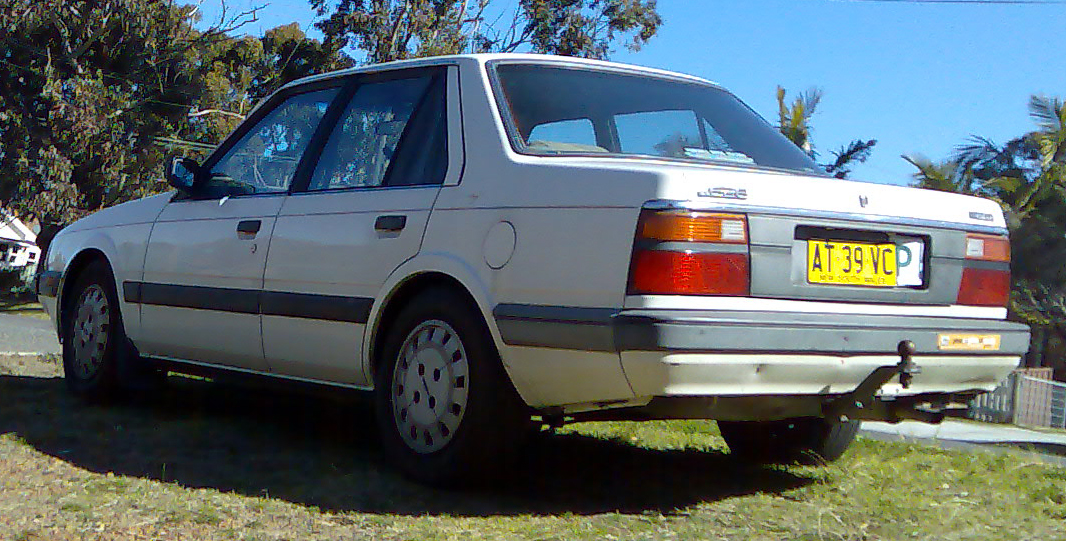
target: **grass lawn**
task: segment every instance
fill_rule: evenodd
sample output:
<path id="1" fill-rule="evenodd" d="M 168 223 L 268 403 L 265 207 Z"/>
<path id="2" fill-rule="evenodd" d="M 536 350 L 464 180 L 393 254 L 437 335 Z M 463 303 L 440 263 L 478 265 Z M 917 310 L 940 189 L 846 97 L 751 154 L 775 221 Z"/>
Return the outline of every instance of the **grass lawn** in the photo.
<path id="1" fill-rule="evenodd" d="M 514 476 L 491 488 L 445 491 L 426 488 L 402 479 L 383 464 L 367 405 L 357 401 L 331 400 L 176 378 L 165 392 L 113 407 L 85 407 L 66 395 L 54 361 L 0 358 L 0 539 L 42 540 L 229 539 L 291 540 L 408 539 L 470 540 L 483 539 L 589 540 L 684 539 L 791 540 L 964 539 L 1066 539 L 1066 470 L 1014 453 L 946 451 L 917 445 L 860 440 L 840 462 L 826 467 L 761 468 L 748 466 L 730 457 L 712 422 L 582 423 L 534 440 Z"/>

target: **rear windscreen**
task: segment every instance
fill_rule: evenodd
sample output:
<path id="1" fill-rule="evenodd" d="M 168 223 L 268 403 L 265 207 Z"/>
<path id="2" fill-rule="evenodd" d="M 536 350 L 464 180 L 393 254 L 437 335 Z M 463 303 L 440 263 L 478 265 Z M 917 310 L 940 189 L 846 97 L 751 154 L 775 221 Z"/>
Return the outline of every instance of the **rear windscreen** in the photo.
<path id="1" fill-rule="evenodd" d="M 793 170 L 810 174 L 822 172 L 809 157 L 730 93 L 710 85 L 667 78 L 582 68 L 558 67 L 541 65 L 497 63 L 495 68 L 499 98 L 509 118 L 508 126 L 517 151 L 537 155 L 641 156 Z"/>

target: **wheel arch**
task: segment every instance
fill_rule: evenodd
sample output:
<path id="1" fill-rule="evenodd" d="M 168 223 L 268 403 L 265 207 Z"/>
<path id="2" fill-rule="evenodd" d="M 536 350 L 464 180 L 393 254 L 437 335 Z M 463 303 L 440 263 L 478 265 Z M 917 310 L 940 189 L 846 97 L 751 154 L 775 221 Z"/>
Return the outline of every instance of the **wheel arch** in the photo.
<path id="1" fill-rule="evenodd" d="M 115 275 L 113 267 L 105 252 L 99 248 L 89 247 L 81 250 L 71 259 L 64 272 L 63 278 L 57 301 L 58 311 L 59 329 L 64 329 L 65 319 L 69 315 L 70 301 L 70 294 L 82 273 L 93 263 L 99 261 L 106 265 L 113 279 Z M 60 331 L 60 338 L 62 341 L 62 331 Z M 121 304 L 117 309 L 121 310 Z"/>
<path id="2" fill-rule="evenodd" d="M 368 350 L 367 361 L 371 379 L 380 361 L 380 346 L 385 339 L 391 323 L 408 303 L 424 291 L 435 288 L 445 288 L 453 290 L 463 296 L 472 307 L 484 313 L 473 294 L 460 280 L 449 274 L 438 270 L 428 270 L 407 276 L 395 286 L 383 300 L 368 330 Z M 484 324 L 489 325 L 487 320 Z"/>

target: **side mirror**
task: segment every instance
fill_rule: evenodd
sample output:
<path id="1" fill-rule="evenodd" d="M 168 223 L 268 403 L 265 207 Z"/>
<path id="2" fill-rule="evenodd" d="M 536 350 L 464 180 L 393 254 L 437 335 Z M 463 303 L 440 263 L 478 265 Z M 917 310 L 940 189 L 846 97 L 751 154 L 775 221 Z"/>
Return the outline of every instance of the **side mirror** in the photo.
<path id="1" fill-rule="evenodd" d="M 168 183 L 171 186 L 182 192 L 189 192 L 194 186 L 200 171 L 200 166 L 196 161 L 191 158 L 185 157 L 175 157 L 172 161 L 166 175 Z"/>

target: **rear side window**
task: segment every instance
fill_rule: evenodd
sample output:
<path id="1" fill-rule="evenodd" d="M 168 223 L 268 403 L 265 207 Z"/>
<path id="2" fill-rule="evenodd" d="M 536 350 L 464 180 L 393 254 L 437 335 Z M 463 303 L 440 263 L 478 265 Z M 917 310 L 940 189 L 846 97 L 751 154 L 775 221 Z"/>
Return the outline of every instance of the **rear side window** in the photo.
<path id="1" fill-rule="evenodd" d="M 323 149 L 308 187 L 308 191 L 314 191 L 399 185 L 438 184 L 442 182 L 446 141 L 443 77 L 426 76 L 368 83 L 359 86 L 337 123 Z"/>
<path id="2" fill-rule="evenodd" d="M 594 152 L 607 152 L 607 149 L 600 147 L 596 144 L 596 136 L 593 124 L 588 118 L 581 118 L 543 123 L 533 127 L 528 138 L 527 145 L 531 148 L 545 150 L 582 150 Z"/>

